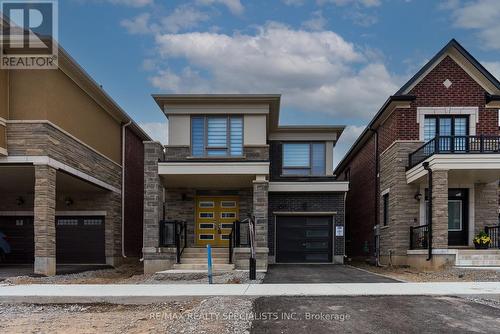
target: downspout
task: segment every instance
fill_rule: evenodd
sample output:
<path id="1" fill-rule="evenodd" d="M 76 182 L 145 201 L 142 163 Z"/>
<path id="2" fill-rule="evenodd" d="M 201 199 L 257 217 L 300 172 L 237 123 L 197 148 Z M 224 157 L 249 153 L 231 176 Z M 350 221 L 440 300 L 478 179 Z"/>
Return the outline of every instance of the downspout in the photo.
<path id="1" fill-rule="evenodd" d="M 429 207 L 427 215 L 428 215 L 427 219 L 428 223 L 428 256 L 427 261 L 431 260 L 432 258 L 432 203 L 432 191 L 433 193 L 432 182 L 433 176 L 432 171 L 429 165 L 429 162 L 424 162 L 422 165 L 424 169 L 428 172 L 428 205 Z"/>
<path id="2" fill-rule="evenodd" d="M 127 257 L 125 253 L 125 224 L 124 220 L 125 212 L 125 160 L 126 162 L 125 155 L 125 141 L 126 137 L 125 135 L 126 131 L 126 127 L 132 124 L 131 120 L 127 123 L 122 125 L 122 171 L 121 204 L 121 249 L 122 257 L 125 258 Z"/>
<path id="3" fill-rule="evenodd" d="M 374 229 L 378 229 L 377 233 L 381 233 L 378 225 L 379 223 L 379 214 L 378 210 L 379 194 L 379 171 L 380 173 L 379 166 L 379 137 L 378 130 L 373 128 L 368 129 L 373 132 L 375 137 L 375 145 L 374 149 L 375 161 L 375 173 L 374 178 L 375 176 L 374 197 L 374 204 L 375 220 Z M 376 266 L 384 266 L 380 262 L 380 246 L 375 243 Z M 378 244 L 380 244 L 380 235 L 378 235 L 379 241 L 378 239 Z"/>

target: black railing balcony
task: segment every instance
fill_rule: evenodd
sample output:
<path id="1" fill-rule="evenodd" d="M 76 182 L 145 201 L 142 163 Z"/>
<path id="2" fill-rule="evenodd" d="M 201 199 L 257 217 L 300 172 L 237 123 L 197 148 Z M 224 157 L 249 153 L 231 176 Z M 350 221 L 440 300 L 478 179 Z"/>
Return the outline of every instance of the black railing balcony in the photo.
<path id="1" fill-rule="evenodd" d="M 446 154 L 487 153 L 489 154 L 500 153 L 500 136 L 484 136 L 438 136 L 427 142 L 414 152 L 409 154 L 409 168 L 411 168 L 422 162 L 434 154 Z"/>
<path id="2" fill-rule="evenodd" d="M 417 249 L 427 249 L 429 245 L 429 225 L 427 224 L 428 225 L 414 226 L 416 227 L 411 226 L 410 229 L 410 250 Z"/>
<path id="3" fill-rule="evenodd" d="M 496 226 L 486 226 L 485 229 L 485 233 L 490 237 L 491 241 L 489 247 L 490 248 L 496 249 L 500 249 L 500 225 Z"/>

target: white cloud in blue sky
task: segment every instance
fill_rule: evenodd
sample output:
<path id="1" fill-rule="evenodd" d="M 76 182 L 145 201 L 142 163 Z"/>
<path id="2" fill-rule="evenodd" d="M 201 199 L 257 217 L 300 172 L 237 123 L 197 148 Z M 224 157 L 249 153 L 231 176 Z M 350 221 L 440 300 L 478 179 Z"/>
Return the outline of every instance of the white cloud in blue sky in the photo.
<path id="1" fill-rule="evenodd" d="M 500 76 L 500 0 L 453 0 L 431 1 L 387 0 L 197 0 L 173 1 L 147 0 L 74 0 L 59 2 L 61 43 L 154 138 L 166 142 L 166 119 L 152 99 L 150 93 L 282 93 L 281 123 L 310 124 L 344 124 L 348 126 L 336 147 L 335 158 L 336 163 L 387 98 L 392 94 L 447 42 L 454 36 L 496 76 Z"/>

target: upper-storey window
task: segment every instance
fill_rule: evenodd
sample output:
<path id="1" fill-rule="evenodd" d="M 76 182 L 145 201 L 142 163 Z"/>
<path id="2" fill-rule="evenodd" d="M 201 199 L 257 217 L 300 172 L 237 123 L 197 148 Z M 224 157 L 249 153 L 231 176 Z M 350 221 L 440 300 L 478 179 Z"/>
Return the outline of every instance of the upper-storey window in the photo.
<path id="1" fill-rule="evenodd" d="M 468 141 L 466 137 L 469 133 L 469 120 L 467 116 L 443 115 L 430 115 L 425 117 L 424 128 L 424 139 L 426 142 L 438 136 L 439 138 L 439 147 L 441 151 L 451 150 L 452 146 L 454 150 L 465 150 Z"/>
<path id="2" fill-rule="evenodd" d="M 243 120 L 241 116 L 194 116 L 191 122 L 191 141 L 192 155 L 196 157 L 216 157 L 239 156 L 243 156 Z"/>
<path id="3" fill-rule="evenodd" d="M 325 169 L 326 165 L 325 160 L 326 152 L 325 143 L 311 142 L 307 143 L 283 143 L 283 158 L 282 175 L 305 176 L 323 176 L 326 174 Z"/>

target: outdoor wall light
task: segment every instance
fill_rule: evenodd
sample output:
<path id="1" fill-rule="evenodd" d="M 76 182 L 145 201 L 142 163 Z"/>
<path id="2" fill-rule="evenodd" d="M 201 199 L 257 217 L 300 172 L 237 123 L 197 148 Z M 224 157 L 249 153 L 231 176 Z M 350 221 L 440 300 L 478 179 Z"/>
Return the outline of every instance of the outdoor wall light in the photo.
<path id="1" fill-rule="evenodd" d="M 64 202 L 65 202 L 65 205 L 69 207 L 70 206 L 74 203 L 72 199 L 69 197 L 67 197 Z"/>
<path id="2" fill-rule="evenodd" d="M 16 202 L 18 206 L 22 206 L 25 202 L 24 198 L 21 196 L 19 196 L 16 200 Z"/>
<path id="3" fill-rule="evenodd" d="M 414 200 L 420 201 L 422 197 L 422 194 L 420 193 L 416 193 L 414 197 L 416 199 Z"/>

